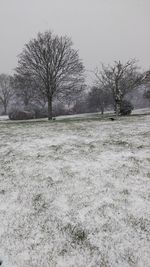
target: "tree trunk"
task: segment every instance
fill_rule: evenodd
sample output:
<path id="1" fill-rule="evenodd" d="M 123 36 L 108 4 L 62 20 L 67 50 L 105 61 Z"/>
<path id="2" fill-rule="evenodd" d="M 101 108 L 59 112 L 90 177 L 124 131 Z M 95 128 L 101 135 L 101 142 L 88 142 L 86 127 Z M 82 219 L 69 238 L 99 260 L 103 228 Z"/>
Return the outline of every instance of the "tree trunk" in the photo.
<path id="1" fill-rule="evenodd" d="M 4 115 L 8 114 L 7 113 L 7 106 L 8 105 L 4 104 Z"/>
<path id="2" fill-rule="evenodd" d="M 121 103 L 120 101 L 116 101 L 115 108 L 116 117 L 117 116 L 119 116 L 120 115 Z"/>
<path id="3" fill-rule="evenodd" d="M 26 97 L 24 100 L 24 104 L 26 108 L 29 104 L 29 101 Z"/>
<path id="4" fill-rule="evenodd" d="M 99 104 L 99 108 L 101 112 L 101 115 L 105 114 L 104 113 L 104 105 L 102 101 L 101 100 L 100 98 Z"/>
<path id="5" fill-rule="evenodd" d="M 101 106 L 101 115 L 105 114 L 104 113 L 104 107 Z"/>
<path id="6" fill-rule="evenodd" d="M 48 102 L 48 120 L 52 120 L 52 99 L 53 98 L 49 97 Z"/>

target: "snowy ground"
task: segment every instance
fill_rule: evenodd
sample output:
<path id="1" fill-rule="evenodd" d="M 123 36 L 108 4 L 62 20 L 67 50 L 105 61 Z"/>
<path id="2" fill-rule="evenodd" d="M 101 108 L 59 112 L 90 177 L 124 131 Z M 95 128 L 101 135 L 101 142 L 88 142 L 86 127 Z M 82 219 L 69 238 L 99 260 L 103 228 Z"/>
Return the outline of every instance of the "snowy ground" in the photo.
<path id="1" fill-rule="evenodd" d="M 0 258 L 2 262 L 2 267 L 107 267 L 125 267 L 129 266 L 150 267 L 150 115 L 122 118 L 118 121 L 96 121 L 89 120 L 58 122 L 31 122 L 21 123 L 0 121 L 0 247 Z"/>
<path id="2" fill-rule="evenodd" d="M 84 119 L 89 118 L 97 118 L 97 117 L 101 118 L 101 112 L 97 113 L 87 113 L 71 115 L 67 115 L 57 116 L 56 119 L 59 120 L 70 119 L 74 119 L 76 120 L 82 118 L 80 119 L 86 118 Z M 132 111 L 132 115 L 136 115 L 149 114 L 150 116 L 150 108 L 145 108 L 141 109 L 135 109 Z M 9 121 L 10 122 L 14 122 L 9 120 L 9 119 L 8 115 L 2 115 L 4 116 L 0 116 L 0 121 L 7 122 Z M 106 115 L 106 117 L 110 115 L 114 115 L 114 111 L 105 111 L 104 116 L 105 117 Z M 46 118 L 42 119 L 33 119 L 29 121 L 45 121 L 48 119 Z"/>

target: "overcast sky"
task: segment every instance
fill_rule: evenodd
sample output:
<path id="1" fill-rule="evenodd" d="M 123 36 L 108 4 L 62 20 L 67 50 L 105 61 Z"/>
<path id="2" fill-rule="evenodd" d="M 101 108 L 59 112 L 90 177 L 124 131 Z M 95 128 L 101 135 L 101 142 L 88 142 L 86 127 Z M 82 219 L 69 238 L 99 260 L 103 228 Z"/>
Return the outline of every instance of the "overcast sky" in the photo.
<path id="1" fill-rule="evenodd" d="M 0 0 L 0 73 L 12 73 L 17 64 L 17 55 L 21 52 L 24 45 L 40 31 L 52 30 L 59 35 L 67 35 L 71 37 L 75 48 L 79 50 L 80 58 L 83 59 L 86 69 L 92 70 L 102 62 L 106 64 L 111 63 L 115 60 L 120 60 L 125 61 L 132 58 L 137 58 L 143 69 L 150 68 L 150 0 Z"/>

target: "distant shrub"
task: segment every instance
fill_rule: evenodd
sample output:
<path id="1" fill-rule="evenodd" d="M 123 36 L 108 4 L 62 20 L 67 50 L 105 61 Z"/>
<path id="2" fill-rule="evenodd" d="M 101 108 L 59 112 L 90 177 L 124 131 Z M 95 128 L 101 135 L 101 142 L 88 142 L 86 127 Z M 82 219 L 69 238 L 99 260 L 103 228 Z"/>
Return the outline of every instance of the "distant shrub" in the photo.
<path id="1" fill-rule="evenodd" d="M 32 112 L 28 111 L 14 110 L 10 112 L 9 113 L 9 119 L 12 120 L 24 120 L 33 119 L 35 118 L 35 114 Z"/>
<path id="2" fill-rule="evenodd" d="M 131 102 L 126 100 L 123 100 L 121 104 L 120 113 L 120 115 L 130 115 L 132 111 L 134 108 Z"/>

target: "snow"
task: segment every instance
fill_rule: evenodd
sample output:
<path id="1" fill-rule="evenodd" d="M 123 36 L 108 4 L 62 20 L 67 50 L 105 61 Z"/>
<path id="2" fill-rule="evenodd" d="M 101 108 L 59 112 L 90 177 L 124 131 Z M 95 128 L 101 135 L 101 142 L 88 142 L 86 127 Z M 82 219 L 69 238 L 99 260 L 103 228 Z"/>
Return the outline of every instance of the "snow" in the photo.
<path id="1" fill-rule="evenodd" d="M 87 118 L 91 119 L 96 118 L 100 118 L 102 117 L 101 112 L 96 112 L 98 113 L 87 113 L 79 114 L 69 115 L 65 115 L 57 116 L 56 119 L 57 120 L 72 119 L 72 120 L 75 119 L 75 120 L 80 119 L 87 119 Z M 133 115 L 139 115 L 150 114 L 150 108 L 144 108 L 142 109 L 134 109 L 132 112 Z M 0 116 L 0 121 L 5 122 L 13 123 L 14 121 L 9 120 L 9 119 L 8 115 L 2 115 L 4 116 Z M 47 118 L 41 119 L 33 119 L 27 120 L 31 122 L 47 121 Z M 112 110 L 108 111 L 105 111 L 104 116 L 105 119 L 105 116 L 114 115 L 114 111 Z M 22 123 L 26 121 L 22 120 Z M 16 120 L 15 122 L 20 122 Z"/>
<path id="2" fill-rule="evenodd" d="M 31 121 L 24 123 L 4 121 L 0 122 L 0 234 L 0 258 L 3 262 L 2 267 L 47 267 L 51 266 L 66 267 L 93 267 L 102 266 L 125 267 L 129 266 L 150 267 L 150 130 L 150 115 L 133 117 L 121 118 L 116 121 L 90 121 L 86 120 L 61 122 L 57 121 L 51 123 L 47 121 L 35 122 Z"/>
<path id="3" fill-rule="evenodd" d="M 2 115 L 4 116 L 0 116 L 0 121 L 2 121 L 9 120 L 9 119 L 8 115 Z"/>

